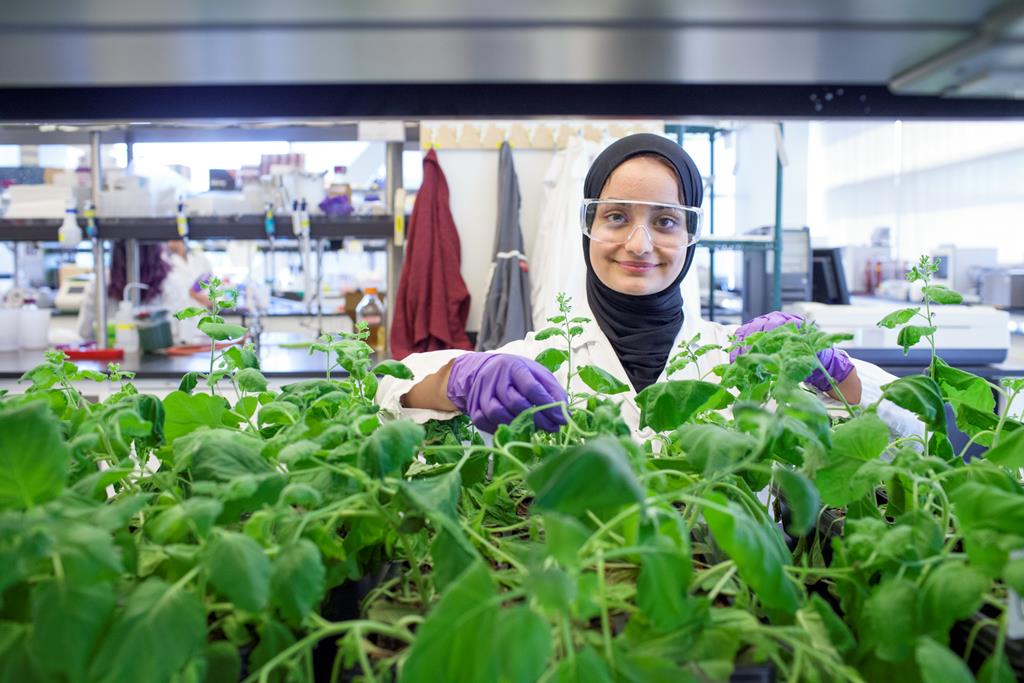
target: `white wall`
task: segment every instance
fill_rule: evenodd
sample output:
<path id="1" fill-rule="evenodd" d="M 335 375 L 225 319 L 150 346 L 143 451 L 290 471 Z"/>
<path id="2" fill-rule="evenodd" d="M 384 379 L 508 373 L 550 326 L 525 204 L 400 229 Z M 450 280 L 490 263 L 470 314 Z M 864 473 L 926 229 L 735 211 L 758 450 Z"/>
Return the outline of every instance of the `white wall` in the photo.
<path id="1" fill-rule="evenodd" d="M 498 187 L 498 151 L 471 149 L 437 149 L 438 158 L 449 185 L 451 209 L 460 238 L 461 248 L 461 272 L 471 295 L 471 305 L 467 329 L 474 331 L 479 330 L 488 283 L 487 279 L 493 253 L 497 217 Z M 513 149 L 513 156 L 520 187 L 521 205 L 520 218 L 525 244 L 528 250 L 537 229 L 543 194 L 543 179 L 555 152 L 551 150 Z"/>
<path id="2" fill-rule="evenodd" d="M 776 141 L 773 123 L 750 123 L 741 125 L 736 133 L 736 194 L 735 223 L 737 232 L 742 233 L 759 226 L 775 224 L 776 158 Z M 803 226 L 807 224 L 807 194 L 808 124 L 803 122 L 787 123 L 784 127 L 784 142 L 788 164 L 783 167 L 783 225 L 787 227 Z"/>

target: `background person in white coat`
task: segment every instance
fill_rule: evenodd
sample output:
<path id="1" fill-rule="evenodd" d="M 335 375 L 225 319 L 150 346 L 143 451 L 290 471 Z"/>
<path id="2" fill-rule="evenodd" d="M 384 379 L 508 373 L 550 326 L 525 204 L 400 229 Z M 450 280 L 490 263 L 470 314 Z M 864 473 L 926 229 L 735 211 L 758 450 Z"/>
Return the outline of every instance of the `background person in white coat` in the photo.
<path id="1" fill-rule="evenodd" d="M 691 363 L 667 378 L 666 365 L 674 347 L 700 333 L 700 343 L 728 346 L 730 334 L 743 335 L 783 324 L 788 318 L 778 313 L 763 316 L 738 329 L 684 315 L 680 284 L 691 264 L 699 232 L 702 185 L 695 163 L 677 144 L 653 134 L 631 135 L 612 144 L 595 159 L 586 180 L 582 219 L 584 256 L 587 264 L 587 302 L 575 302 L 575 314 L 592 319 L 572 342 L 574 365 L 591 364 L 603 368 L 632 388 L 616 397 L 622 400 L 622 417 L 639 436 L 639 412 L 635 394 L 656 381 L 698 378 L 700 371 L 731 360 L 725 351 L 713 351 L 702 358 L 699 368 Z M 383 377 L 376 398 L 384 414 L 423 422 L 467 413 L 478 428 L 489 433 L 531 406 L 565 401 L 566 365 L 553 374 L 532 359 L 552 344 L 529 336 L 490 352 L 439 351 L 408 356 L 403 361 L 416 375 L 412 381 Z M 850 405 L 877 400 L 883 384 L 896 378 L 870 364 L 849 359 L 843 351 L 830 349 L 823 361 Z M 914 431 L 914 421 L 893 406 L 883 403 L 878 413 L 900 432 Z M 554 431 L 564 422 L 564 413 L 556 407 L 535 413 L 536 427 Z M 572 388 L 589 391 L 577 376 Z"/>

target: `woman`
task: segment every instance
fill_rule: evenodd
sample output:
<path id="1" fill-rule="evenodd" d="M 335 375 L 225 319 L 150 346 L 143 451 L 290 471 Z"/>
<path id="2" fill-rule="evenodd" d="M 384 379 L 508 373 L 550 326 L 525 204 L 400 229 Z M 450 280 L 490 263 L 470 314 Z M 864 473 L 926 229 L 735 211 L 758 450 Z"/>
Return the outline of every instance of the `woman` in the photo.
<path id="1" fill-rule="evenodd" d="M 172 312 L 191 306 L 209 307 L 210 302 L 200 285 L 210 277 L 211 266 L 207 258 L 200 253 L 189 251 L 183 240 L 173 240 L 166 243 L 140 243 L 138 250 L 140 280 L 146 287 L 141 290 L 140 300 L 144 307 L 151 309 L 165 308 Z M 124 288 L 128 283 L 126 246 L 123 241 L 118 241 L 113 248 L 107 288 L 108 302 L 108 315 L 112 316 L 123 296 Z M 86 289 L 78 320 L 79 334 L 86 340 L 95 340 L 95 286 L 91 281 Z M 198 332 L 195 318 L 185 321 L 173 321 L 179 325 L 174 340 L 184 343 L 204 342 L 207 338 Z"/>
<path id="2" fill-rule="evenodd" d="M 684 315 L 680 284 L 691 266 L 697 242 L 702 188 L 701 177 L 692 159 L 677 144 L 655 135 L 639 133 L 616 141 L 596 158 L 586 178 L 583 213 L 583 252 L 587 267 L 586 302 L 574 302 L 575 315 L 591 318 L 573 344 L 574 365 L 593 364 L 606 370 L 632 388 L 622 394 L 622 417 L 641 436 L 636 393 L 657 381 L 698 378 L 698 369 L 692 364 L 666 377 L 667 360 L 679 343 L 700 334 L 700 343 L 728 346 L 730 333 L 741 338 L 756 331 L 768 330 L 799 318 L 778 312 L 762 316 L 737 329 Z M 530 406 L 565 401 L 565 365 L 554 375 L 532 359 L 552 343 L 534 340 L 533 334 L 490 353 L 476 353 L 453 350 L 411 355 L 403 360 L 415 374 L 414 380 L 382 379 L 376 398 L 385 413 L 422 422 L 432 418 L 447 419 L 461 412 L 469 415 L 477 427 L 489 433 Z M 850 358 L 842 350 L 828 349 L 818 356 L 849 404 L 877 400 L 881 385 L 896 378 L 874 366 Z M 914 431 L 914 418 L 889 403 L 878 411 L 900 432 Z M 554 432 L 564 421 L 564 414 L 556 407 L 536 413 L 536 427 Z M 731 361 L 726 351 L 713 351 L 702 358 L 704 369 Z M 807 382 L 823 392 L 831 391 L 827 378 L 818 370 Z M 577 377 L 578 391 L 590 391 Z"/>

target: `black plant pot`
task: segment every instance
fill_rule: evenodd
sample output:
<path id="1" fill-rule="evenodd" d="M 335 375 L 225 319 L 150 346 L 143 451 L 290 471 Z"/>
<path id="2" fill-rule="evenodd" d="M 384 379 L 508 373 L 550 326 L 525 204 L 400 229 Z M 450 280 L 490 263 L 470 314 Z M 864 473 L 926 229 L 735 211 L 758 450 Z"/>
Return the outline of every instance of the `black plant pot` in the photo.
<path id="1" fill-rule="evenodd" d="M 355 581 L 347 581 L 329 590 L 321 605 L 320 612 L 321 616 L 331 622 L 355 620 L 361 617 L 361 606 L 364 599 L 379 585 L 397 575 L 401 569 L 399 563 L 387 562 L 375 572 L 366 575 Z M 317 643 L 312 652 L 315 681 L 328 681 L 338 651 L 337 638 L 327 638 Z M 342 680 L 351 680 L 353 675 L 357 675 L 360 671 L 356 670 L 342 675 Z"/>

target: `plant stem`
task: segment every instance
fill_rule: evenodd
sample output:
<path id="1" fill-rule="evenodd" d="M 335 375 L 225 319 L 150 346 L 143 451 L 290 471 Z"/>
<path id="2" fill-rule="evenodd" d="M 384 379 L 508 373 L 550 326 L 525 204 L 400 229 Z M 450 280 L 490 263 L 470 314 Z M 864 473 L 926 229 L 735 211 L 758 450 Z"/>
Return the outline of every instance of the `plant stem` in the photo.
<path id="1" fill-rule="evenodd" d="M 367 620 L 356 620 L 341 622 L 324 622 L 321 618 L 318 622 L 323 624 L 319 629 L 296 642 L 273 657 L 258 670 L 250 674 L 242 683 L 253 683 L 257 680 L 264 683 L 268 680 L 271 672 L 295 654 L 327 637 L 354 629 L 369 631 L 407 643 L 411 643 L 413 639 L 407 631 L 393 627 L 383 623 Z"/>
<path id="2" fill-rule="evenodd" d="M 597 563 L 598 591 L 598 596 L 601 606 L 601 620 L 602 636 L 606 658 L 614 669 L 614 661 L 608 604 L 606 599 L 605 566 L 603 553 L 599 552 Z"/>
<path id="3" fill-rule="evenodd" d="M 413 578 L 421 599 L 424 604 L 428 604 L 431 597 L 421 571 L 419 563 L 412 550 L 406 534 L 398 533 L 398 537 L 403 549 L 408 557 L 409 563 L 413 574 Z"/>

